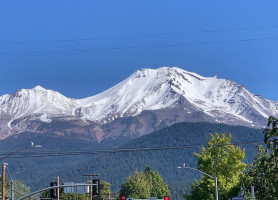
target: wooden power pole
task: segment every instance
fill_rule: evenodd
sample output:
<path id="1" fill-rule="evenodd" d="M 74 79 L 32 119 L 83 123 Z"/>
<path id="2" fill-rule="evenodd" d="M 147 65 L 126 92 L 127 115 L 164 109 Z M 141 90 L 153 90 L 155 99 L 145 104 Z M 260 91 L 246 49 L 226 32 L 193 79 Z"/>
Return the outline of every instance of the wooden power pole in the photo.
<path id="1" fill-rule="evenodd" d="M 57 194 L 57 200 L 61 199 L 60 198 L 59 193 L 59 187 L 58 187 L 56 192 Z M 56 180 L 57 182 L 57 186 L 59 186 L 59 176 L 58 175 Z"/>
<path id="2" fill-rule="evenodd" d="M 82 176 L 87 177 L 89 177 L 90 180 L 88 182 L 92 184 L 93 182 L 93 177 L 95 176 L 99 176 L 99 174 L 87 174 Z M 89 186 L 89 190 L 90 200 L 93 200 L 93 187 L 91 186 Z"/>

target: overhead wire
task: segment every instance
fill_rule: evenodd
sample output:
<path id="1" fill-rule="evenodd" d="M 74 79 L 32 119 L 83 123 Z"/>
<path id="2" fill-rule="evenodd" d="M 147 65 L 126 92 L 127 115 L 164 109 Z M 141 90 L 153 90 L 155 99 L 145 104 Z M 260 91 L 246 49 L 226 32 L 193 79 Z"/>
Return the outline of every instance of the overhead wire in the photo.
<path id="1" fill-rule="evenodd" d="M 270 26 L 266 26 L 248 27 L 241 28 L 223 29 L 210 30 L 196 31 L 181 32 L 173 33 L 166 33 L 148 34 L 136 35 L 116 36 L 105 36 L 90 38 L 84 38 L 64 39 L 48 40 L 28 41 L 14 41 L 0 42 L 0 44 L 25 44 L 42 43 L 46 43 L 65 42 L 84 41 L 96 40 L 101 39 L 122 39 L 133 38 L 152 37 L 164 36 L 181 35 L 195 34 L 208 33 L 220 32 L 237 31 L 250 30 L 263 29 L 278 28 L 278 25 L 274 25 Z"/>
<path id="2" fill-rule="evenodd" d="M 13 183 L 15 188 L 16 187 L 18 183 L 18 182 L 14 180 L 16 180 L 11 174 L 9 170 L 9 167 L 6 167 L 7 171 L 11 181 L 12 181 L 12 185 Z M 20 195 L 24 195 L 16 190 L 13 190 L 13 192 L 19 194 Z"/>
<path id="3" fill-rule="evenodd" d="M 150 48 L 173 47 L 177 46 L 198 45 L 224 43 L 243 42 L 265 40 L 269 40 L 278 39 L 278 35 L 277 37 L 253 38 L 236 40 L 214 41 L 205 42 L 185 43 L 176 44 L 156 45 L 135 46 L 125 47 L 121 47 L 99 48 L 81 49 L 61 50 L 37 51 L 13 52 L 0 52 L 0 55 L 28 54 L 49 53 L 75 52 L 97 51 L 102 50 L 114 50 L 129 49 Z M 0 42 L 0 44 L 11 43 L 35 43 L 58 42 L 66 42 L 87 40 L 100 39 L 113 39 L 130 38 L 143 37 L 158 36 L 181 35 L 203 33 L 218 32 L 231 31 L 252 30 L 257 29 L 278 28 L 278 26 L 275 25 L 273 26 L 249 27 L 245 28 L 241 28 L 213 30 L 199 31 L 195 31 L 180 33 L 172 33 L 150 34 L 140 35 L 120 36 L 100 37 L 94 38 L 76 39 L 54 40 L 37 41 L 29 42 L 20 41 Z M 157 150 L 175 149 L 190 148 L 196 148 L 196 146 L 180 146 L 178 147 L 162 147 L 152 148 L 130 149 L 120 149 L 108 150 L 80 152 L 75 152 L 57 153 L 51 152 L 53 153 L 44 153 L 29 155 L 29 157 L 57 156 L 70 155 L 94 154 L 107 153 L 130 152 L 140 151 Z M 22 158 L 14 156 L 9 158 Z M 1 121 L 6 119 L 0 119 Z"/>
<path id="4" fill-rule="evenodd" d="M 14 180 L 16 180 L 11 174 L 8 167 L 6 167 L 7 171 L 11 181 L 13 182 L 14 186 L 14 188 L 16 188 L 18 183 L 18 182 Z M 25 195 L 21 193 L 14 189 L 13 191 L 13 192 L 22 196 L 23 196 Z"/>
<path id="5" fill-rule="evenodd" d="M 15 180 L 14 177 L 12 177 L 8 167 L 6 167 L 8 174 L 9 175 L 11 180 Z"/>
<path id="6" fill-rule="evenodd" d="M 59 152 L 55 151 L 47 152 L 23 152 L 15 154 L 8 158 L 15 158 L 19 159 L 20 158 L 39 157 L 43 157 L 64 156 L 73 156 L 84 155 L 101 154 L 122 153 L 140 152 L 147 151 L 154 151 L 169 150 L 173 150 L 190 149 L 204 147 L 221 146 L 238 145 L 242 145 L 259 144 L 263 143 L 263 140 L 259 140 L 255 141 L 238 142 L 227 144 L 207 145 L 203 144 L 191 145 L 173 146 L 153 147 L 133 148 L 127 149 L 129 148 L 119 149 L 109 149 L 85 151 L 68 151 Z M 6 154 L 8 153 L 7 151 Z"/>
<path id="7" fill-rule="evenodd" d="M 155 45 L 135 46 L 119 47 L 99 48 L 78 49 L 58 50 L 37 51 L 31 51 L 11 52 L 0 52 L 0 55 L 10 55 L 29 54 L 38 54 L 53 53 L 57 53 L 76 52 L 87 52 L 96 51 L 115 50 L 134 49 L 154 48 L 174 47 L 183 46 L 202 45 L 214 44 L 225 43 L 244 42 L 257 41 L 278 39 L 278 35 L 274 37 L 254 38 L 245 39 L 233 40 L 213 41 L 204 42 L 186 43 L 169 44 Z"/>

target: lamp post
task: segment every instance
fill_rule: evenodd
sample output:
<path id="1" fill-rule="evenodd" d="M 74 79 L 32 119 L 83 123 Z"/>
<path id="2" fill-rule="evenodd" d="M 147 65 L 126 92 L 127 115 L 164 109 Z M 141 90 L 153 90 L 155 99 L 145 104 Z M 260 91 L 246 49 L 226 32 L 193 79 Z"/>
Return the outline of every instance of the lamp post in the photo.
<path id="1" fill-rule="evenodd" d="M 215 183 L 215 199 L 218 200 L 218 190 L 217 181 L 217 177 L 214 177 L 204 172 L 194 168 L 188 167 L 187 168 L 184 162 L 183 167 L 176 167 L 179 169 L 184 168 L 185 169 L 189 169 L 197 171 L 213 179 L 214 179 Z"/>
<path id="2" fill-rule="evenodd" d="M 33 141 L 32 143 L 31 141 L 31 146 L 27 146 L 16 150 L 12 152 L 1 158 L 0 157 L 0 161 L 1 161 L 18 152 L 28 148 L 40 148 L 43 146 L 39 145 L 34 145 Z M 5 200 L 6 199 L 5 194 L 5 169 L 6 165 L 8 165 L 7 163 L 3 163 L 2 168 L 2 200 Z M 12 185 L 11 197 L 12 199 L 10 200 L 14 200 L 13 197 L 14 196 L 13 191 L 14 193 L 13 188 L 13 187 Z M 11 183 L 13 184 L 13 182 Z"/>

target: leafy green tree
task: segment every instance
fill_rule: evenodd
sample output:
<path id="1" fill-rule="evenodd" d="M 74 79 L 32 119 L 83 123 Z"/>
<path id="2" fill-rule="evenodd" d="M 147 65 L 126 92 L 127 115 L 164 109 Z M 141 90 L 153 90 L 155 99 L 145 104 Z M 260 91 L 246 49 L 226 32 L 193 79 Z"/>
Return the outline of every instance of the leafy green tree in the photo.
<path id="1" fill-rule="evenodd" d="M 136 171 L 134 175 L 127 178 L 126 182 L 123 183 L 120 191 L 120 195 L 123 195 L 127 197 L 131 197 L 141 199 L 148 198 L 150 194 L 150 190 L 151 186 L 147 181 L 144 174 Z"/>
<path id="2" fill-rule="evenodd" d="M 140 199 L 145 199 L 151 196 L 159 198 L 163 198 L 165 196 L 170 194 L 167 184 L 164 183 L 162 178 L 161 177 L 158 172 L 154 171 L 151 171 L 149 167 L 147 167 L 144 173 L 136 171 L 134 175 L 133 176 L 129 176 L 125 182 L 123 183 L 120 191 L 120 195 L 125 195 L 123 196 L 130 197 Z"/>
<path id="3" fill-rule="evenodd" d="M 155 171 L 151 171 L 149 167 L 147 167 L 144 173 L 147 180 L 147 182 L 151 184 L 150 196 L 152 197 L 156 197 L 160 199 L 161 199 L 165 196 L 170 194 L 168 187 L 166 183 L 164 183 L 162 178 L 159 174 L 159 173 Z"/>
<path id="4" fill-rule="evenodd" d="M 97 198 L 97 200 L 108 199 L 111 194 L 111 190 L 110 188 L 111 184 L 108 182 L 101 180 L 100 183 L 100 195 L 94 195 L 93 198 L 94 199 L 96 200 Z"/>
<path id="5" fill-rule="evenodd" d="M 255 195 L 257 199 L 272 200 L 278 200 L 278 129 L 277 125 L 278 121 L 275 117 L 269 117 L 267 127 L 264 131 L 264 138 L 265 146 L 261 145 L 257 147 L 257 155 L 254 159 L 253 163 L 249 165 L 247 169 L 245 174 L 242 179 L 244 190 L 247 195 L 250 194 L 250 188 L 253 184 L 255 188 Z"/>
<path id="6" fill-rule="evenodd" d="M 14 188 L 14 195 L 15 199 L 17 199 L 30 193 L 30 188 L 26 186 L 26 185 L 21 182 L 17 180 L 13 180 Z M 5 181 L 6 195 L 8 195 L 11 199 L 11 186 L 12 182 L 7 179 Z M 2 183 L 0 180 L 0 188 L 2 188 Z M 1 180 L 1 175 L 0 178 Z"/>
<path id="7" fill-rule="evenodd" d="M 218 178 L 219 199 L 226 199 L 237 194 L 239 190 L 240 177 L 242 173 L 246 166 L 242 161 L 245 155 L 244 150 L 242 150 L 238 147 L 236 147 L 230 143 L 231 139 L 231 133 L 227 138 L 224 132 L 220 137 L 216 132 L 214 137 L 214 135 L 210 133 L 210 141 L 207 142 L 207 148 L 201 146 L 201 150 L 200 154 L 194 153 L 197 160 L 198 166 L 198 170 L 206 173 L 214 177 Z M 185 199 L 190 200 L 198 200 L 202 199 L 211 200 L 215 199 L 215 183 L 213 179 L 205 175 L 203 175 L 200 181 L 194 181 L 192 184 L 192 189 L 189 195 L 184 195 Z"/>
<path id="8" fill-rule="evenodd" d="M 50 196 L 50 190 L 47 190 L 43 191 L 40 195 L 40 196 L 42 199 L 45 198 L 50 198 L 51 194 Z"/>

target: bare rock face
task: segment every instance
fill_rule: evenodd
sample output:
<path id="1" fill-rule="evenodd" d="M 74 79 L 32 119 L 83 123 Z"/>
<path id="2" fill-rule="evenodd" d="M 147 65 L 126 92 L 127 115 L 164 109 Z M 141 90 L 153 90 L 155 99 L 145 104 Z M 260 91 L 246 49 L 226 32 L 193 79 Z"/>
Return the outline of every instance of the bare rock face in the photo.
<path id="1" fill-rule="evenodd" d="M 251 93 L 242 86 L 232 81 L 216 78 L 218 77 L 203 77 L 197 74 L 177 68 L 162 67 L 158 69 L 142 69 L 137 71 L 120 83 L 109 89 L 97 95 L 81 99 L 74 99 L 68 98 L 55 91 L 45 89 L 40 86 L 30 89 L 22 89 L 17 91 L 13 94 L 0 96 L 0 139 L 24 132 L 32 132 L 42 134 L 47 132 L 51 132 L 59 135 L 68 134 L 78 134 L 85 137 L 89 136 L 98 142 L 125 137 L 135 138 L 166 126 L 179 122 L 193 122 L 204 121 L 216 123 L 223 123 L 235 125 L 241 125 L 262 128 L 267 122 L 267 118 L 270 116 L 278 117 L 278 102 L 269 100 Z"/>

